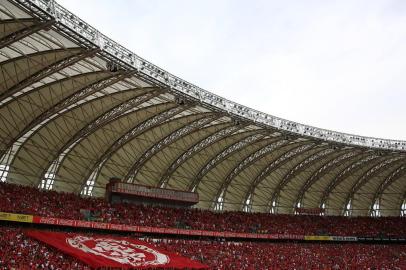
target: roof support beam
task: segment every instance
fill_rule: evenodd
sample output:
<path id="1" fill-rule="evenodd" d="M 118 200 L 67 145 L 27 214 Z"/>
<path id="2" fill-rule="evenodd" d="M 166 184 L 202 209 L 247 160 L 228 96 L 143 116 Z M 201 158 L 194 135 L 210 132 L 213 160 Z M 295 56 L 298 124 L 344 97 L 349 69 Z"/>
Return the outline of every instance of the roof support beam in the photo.
<path id="1" fill-rule="evenodd" d="M 213 121 L 221 116 L 211 113 L 203 113 L 201 118 L 178 129 L 173 132 L 155 144 L 145 151 L 141 156 L 131 167 L 124 179 L 124 181 L 129 182 L 134 182 L 138 173 L 143 166 L 157 153 L 169 145 L 181 138 L 190 134 L 194 132 L 198 129 Z"/>
<path id="2" fill-rule="evenodd" d="M 379 186 L 374 193 L 374 195 L 371 201 L 371 206 L 370 211 L 374 210 L 372 208 L 375 201 L 382 196 L 382 195 L 389 186 L 397 180 L 406 175 L 406 165 L 404 164 L 399 165 L 394 171 L 392 171 L 390 175 L 389 175 L 381 182 Z"/>
<path id="3" fill-rule="evenodd" d="M 141 134 L 162 123 L 172 117 L 192 107 L 192 104 L 186 104 L 188 105 L 174 106 L 169 108 L 162 111 L 158 114 L 138 124 L 133 128 L 124 134 L 118 139 L 110 145 L 110 147 L 105 151 L 102 154 L 92 168 L 91 173 L 95 171 L 98 168 L 102 168 L 107 160 L 118 150 L 133 139 Z M 84 178 L 84 181 L 82 187 L 84 187 L 85 183 L 90 176 L 90 174 Z M 100 169 L 97 171 L 100 172 Z M 97 175 L 94 177 L 97 178 Z"/>
<path id="4" fill-rule="evenodd" d="M 167 171 L 161 178 L 158 185 L 160 187 L 165 187 L 173 174 L 177 169 L 182 166 L 182 164 L 207 147 L 221 140 L 243 127 L 236 125 L 228 125 L 222 129 L 200 141 L 195 144 L 187 150 L 174 161 L 169 167 Z"/>
<path id="5" fill-rule="evenodd" d="M 25 28 L 31 27 L 37 23 L 38 23 L 38 20 L 34 18 L 16 18 L 10 13 L 9 13 L 0 6 L 0 13 L 4 16 L 8 16 L 9 18 L 7 19 L 4 17 L 2 19 L 0 22 L 0 41 L 7 38 L 7 36 L 11 35 Z"/>
<path id="6" fill-rule="evenodd" d="M 272 162 L 269 164 L 259 173 L 251 184 L 247 192 L 244 197 L 244 203 L 251 197 L 251 205 L 253 200 L 252 200 L 255 190 L 260 183 L 279 167 L 298 155 L 311 149 L 315 147 L 315 143 L 305 142 L 307 143 L 298 143 L 298 146 L 292 149 L 285 152 L 279 156 Z"/>
<path id="7" fill-rule="evenodd" d="M 299 174 L 306 169 L 306 166 L 310 165 L 320 160 L 326 156 L 333 153 L 336 150 L 329 148 L 316 153 L 316 154 L 309 157 L 301 163 L 291 172 L 289 172 L 285 177 L 289 180 L 284 180 L 290 182 L 295 176 Z M 311 177 L 317 175 L 315 174 L 314 174 L 310 177 L 309 177 L 299 190 L 298 196 L 297 197 L 296 202 L 302 202 L 304 196 L 306 192 L 316 181 L 317 180 L 321 178 L 317 177 Z"/>
<path id="8" fill-rule="evenodd" d="M 43 20 L 49 20 L 54 19 L 54 14 L 50 15 L 50 13 L 54 13 L 54 11 L 50 9 L 50 6 L 56 4 L 54 3 L 56 2 L 52 1 L 47 2 L 47 6 L 46 11 L 43 6 L 38 8 L 37 4 L 39 3 L 33 3 L 33 1 L 31 0 L 14 0 L 14 4 L 18 5 L 23 10 L 31 15 L 36 18 L 40 18 Z"/>
<path id="9" fill-rule="evenodd" d="M 0 39 L 0 49 L 1 49 L 14 43 L 41 30 L 45 30 L 50 28 L 55 22 L 55 20 L 50 20 L 48 21 L 39 21 L 35 24 L 34 25 L 30 25 L 10 34 Z"/>
<path id="10" fill-rule="evenodd" d="M 239 175 L 243 171 L 250 166 L 268 154 L 284 146 L 290 142 L 282 138 L 275 140 L 271 141 L 269 144 L 251 154 L 239 163 L 237 165 L 226 177 L 223 182 L 221 188 L 217 192 L 215 199 L 215 203 L 221 195 L 225 195 L 229 186 L 235 177 Z"/>
<path id="11" fill-rule="evenodd" d="M 19 142 L 21 144 L 47 123 L 60 114 L 66 111 L 74 108 L 79 105 L 78 102 L 83 101 L 87 97 L 112 85 L 128 77 L 130 74 L 125 73 L 123 74 L 112 75 L 101 79 L 91 84 L 86 86 L 74 93 L 68 97 L 62 100 L 40 115 L 36 117 L 33 121 L 24 127 L 14 139 L 7 144 L 6 149 L 10 148 L 15 142 Z M 31 134 L 28 136 L 25 134 Z"/>
<path id="12" fill-rule="evenodd" d="M 160 90 L 155 90 L 154 88 L 143 89 L 149 92 L 133 98 L 124 102 L 104 113 L 84 127 L 72 136 L 66 144 L 62 146 L 59 150 L 54 161 L 49 163 L 45 168 L 41 175 L 42 175 L 41 179 L 44 178 L 46 173 L 50 173 L 50 169 L 54 175 L 59 170 L 59 166 L 62 162 L 71 149 L 83 139 L 102 127 L 131 112 L 137 107 L 141 104 L 161 94 L 163 92 Z M 137 89 L 126 90 L 129 91 L 133 91 Z M 56 166 L 52 166 L 55 162 Z"/>
<path id="13" fill-rule="evenodd" d="M 345 202 L 344 200 L 345 205 L 350 201 L 348 200 L 353 199 L 354 196 L 357 191 L 373 177 L 375 176 L 389 167 L 393 165 L 393 163 L 398 162 L 400 159 L 403 163 L 405 159 L 403 157 L 397 156 L 398 157 L 393 157 L 383 160 L 385 161 L 380 162 L 361 175 L 357 180 L 352 186 L 346 197 Z"/>
<path id="14" fill-rule="evenodd" d="M 330 154 L 336 150 L 329 148 L 322 148 L 322 149 L 312 154 L 304 160 L 298 164 L 291 170 L 287 173 L 285 175 L 274 191 L 270 201 L 270 207 L 273 201 L 279 196 L 280 192 L 285 186 L 289 184 L 292 179 L 293 179 L 307 168 L 319 160 Z M 298 202 L 302 200 L 303 196 L 307 190 L 314 182 L 309 177 L 299 190 L 298 196 L 296 200 Z"/>
<path id="15" fill-rule="evenodd" d="M 203 178 L 210 170 L 214 168 L 229 156 L 233 153 L 259 141 L 263 139 L 264 135 L 262 134 L 265 130 L 260 130 L 254 134 L 244 138 L 238 142 L 233 144 L 225 149 L 216 156 L 209 160 L 200 170 L 192 182 L 189 186 L 188 191 L 195 191 Z"/>
<path id="16" fill-rule="evenodd" d="M 0 94 L 0 108 L 4 106 L 6 102 L 3 102 L 6 98 L 11 96 L 34 83 L 40 81 L 48 76 L 74 64 L 82 60 L 95 55 L 98 50 L 96 49 L 89 50 L 85 50 L 81 49 L 80 51 L 72 54 L 60 60 L 44 65 L 41 69 L 30 76 L 21 81 L 4 92 Z M 64 50 L 76 51 L 79 49 L 65 49 Z M 40 54 L 45 54 L 50 52 L 41 52 Z"/>
<path id="17" fill-rule="evenodd" d="M 339 172 L 323 191 L 321 196 L 320 205 L 321 205 L 325 204 L 330 194 L 335 188 L 335 187 L 350 175 L 354 173 L 356 171 L 362 168 L 363 165 L 376 159 L 379 157 L 376 153 L 372 152 L 373 153 L 369 153 L 366 157 L 360 153 L 357 156 L 361 155 L 362 158 L 352 163 Z"/>
<path id="18" fill-rule="evenodd" d="M 311 175 L 307 181 L 314 183 L 324 175 L 332 168 L 336 166 L 340 166 L 337 164 L 340 164 L 345 160 L 349 159 L 355 156 L 357 152 L 353 151 L 349 152 L 346 152 L 343 154 L 333 158 L 333 159 L 328 160 L 324 163 Z M 271 205 L 273 201 L 271 199 L 270 203 Z M 288 177 L 292 177 L 294 176 L 290 176 Z M 273 198 L 276 199 L 276 198 L 277 197 Z"/>

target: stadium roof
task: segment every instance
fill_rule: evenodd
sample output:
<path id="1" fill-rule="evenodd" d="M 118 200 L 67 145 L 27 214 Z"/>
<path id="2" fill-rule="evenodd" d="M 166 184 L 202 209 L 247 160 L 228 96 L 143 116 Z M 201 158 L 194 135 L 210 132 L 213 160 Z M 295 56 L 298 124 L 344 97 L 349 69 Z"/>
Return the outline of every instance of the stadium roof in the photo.
<path id="1" fill-rule="evenodd" d="M 119 177 L 126 181 L 143 184 L 198 192 L 200 196 L 199 208 L 286 213 L 293 213 L 296 206 L 308 208 L 325 208 L 328 215 L 351 215 L 399 215 L 401 206 L 406 196 L 406 142 L 358 136 L 311 127 L 265 114 L 215 95 L 177 77 L 147 61 L 104 35 L 52 0 L 5 0 L 0 3 L 0 102 L 1 120 L 0 175 L 2 181 L 37 186 L 43 188 L 103 197 L 106 183 L 110 177 Z"/>

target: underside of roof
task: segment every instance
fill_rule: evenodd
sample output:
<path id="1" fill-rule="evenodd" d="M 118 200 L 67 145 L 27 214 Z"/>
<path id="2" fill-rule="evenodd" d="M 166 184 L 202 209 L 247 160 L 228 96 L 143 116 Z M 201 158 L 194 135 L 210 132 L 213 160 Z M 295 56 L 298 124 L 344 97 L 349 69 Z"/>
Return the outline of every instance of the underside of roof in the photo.
<path id="1" fill-rule="evenodd" d="M 184 81 L 149 63 L 112 41 L 53 1 L 37 0 L 5 0 L 0 2 L 0 175 L 2 181 L 92 196 L 104 196 L 105 186 L 110 177 L 118 177 L 128 182 L 198 192 L 200 197 L 199 208 L 283 213 L 294 213 L 296 207 L 309 208 L 324 208 L 327 215 L 370 215 L 378 209 L 381 216 L 398 216 L 406 196 L 406 142 L 359 137 L 310 127 L 263 114 L 221 98 Z"/>

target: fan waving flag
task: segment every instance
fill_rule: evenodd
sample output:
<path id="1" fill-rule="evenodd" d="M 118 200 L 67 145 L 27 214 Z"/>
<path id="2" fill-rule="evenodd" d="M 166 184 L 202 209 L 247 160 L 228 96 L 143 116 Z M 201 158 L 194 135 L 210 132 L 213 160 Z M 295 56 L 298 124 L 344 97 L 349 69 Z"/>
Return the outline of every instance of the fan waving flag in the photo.
<path id="1" fill-rule="evenodd" d="M 26 232 L 27 235 L 52 246 L 61 251 L 72 256 L 94 268 L 105 267 L 111 267 L 125 269 L 169 268 L 174 269 L 208 269 L 208 266 L 179 255 L 156 248 L 145 242 L 138 240 L 129 238 L 106 236 L 91 236 L 58 232 L 54 232 L 30 230 Z"/>

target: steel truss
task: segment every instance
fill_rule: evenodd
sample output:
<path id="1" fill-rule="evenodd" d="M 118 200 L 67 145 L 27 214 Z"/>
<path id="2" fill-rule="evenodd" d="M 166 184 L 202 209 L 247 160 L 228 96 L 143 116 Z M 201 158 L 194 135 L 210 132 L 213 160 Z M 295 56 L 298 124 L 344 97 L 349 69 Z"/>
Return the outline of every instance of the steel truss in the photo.
<path id="1" fill-rule="evenodd" d="M 382 196 L 386 189 L 390 186 L 396 181 L 406 175 L 406 165 L 402 164 L 393 171 L 381 182 L 379 186 L 374 193 L 370 205 L 371 205 L 370 210 L 370 211 L 374 210 L 372 208 L 375 201 L 377 201 Z"/>
<path id="2" fill-rule="evenodd" d="M 401 162 L 405 162 L 405 158 L 403 157 L 398 157 L 400 156 L 396 157 L 389 158 L 375 165 L 367 171 L 362 174 L 354 183 L 351 188 L 349 192 L 347 193 L 345 201 L 345 205 L 348 204 L 349 200 L 352 200 L 356 192 L 365 184 L 372 178 L 389 167 L 391 164 Z"/>
<path id="3" fill-rule="evenodd" d="M 151 158 L 153 156 L 158 152 L 164 148 L 171 144 L 177 140 L 195 131 L 199 128 L 202 127 L 220 117 L 221 116 L 210 113 L 203 113 L 199 119 L 182 127 L 179 128 L 155 144 L 145 151 L 137 161 L 132 165 L 127 174 L 124 178 L 127 182 L 133 182 L 137 174 L 142 168 Z"/>
<path id="4" fill-rule="evenodd" d="M 279 196 L 280 192 L 284 187 L 288 185 L 290 181 L 314 163 L 335 151 L 334 149 L 328 148 L 329 149 L 322 148 L 322 149 L 312 154 L 304 160 L 298 164 L 291 170 L 287 173 L 285 175 L 281 181 L 280 181 L 275 189 L 272 194 L 270 202 L 273 202 Z M 298 196 L 297 197 L 296 202 L 301 202 L 305 193 L 311 186 L 313 183 L 309 177 L 299 190 Z"/>
<path id="5" fill-rule="evenodd" d="M 271 173 L 294 157 L 302 153 L 311 149 L 316 146 L 314 143 L 310 143 L 306 142 L 308 143 L 302 144 L 298 143 L 298 146 L 285 152 L 274 160 L 274 161 L 267 165 L 255 178 L 244 197 L 244 203 L 250 198 L 250 203 L 252 204 L 255 190 L 259 184 L 271 174 Z"/>
<path id="6" fill-rule="evenodd" d="M 86 126 L 73 135 L 65 145 L 60 149 L 56 155 L 56 159 L 44 168 L 48 168 L 41 173 L 42 177 L 41 179 L 45 177 L 45 174 L 54 171 L 54 175 L 59 170 L 59 166 L 63 161 L 68 152 L 83 139 L 88 136 L 92 133 L 106 125 L 131 112 L 137 107 L 143 103 L 156 97 L 160 95 L 163 92 L 160 90 L 156 90 L 153 88 L 149 88 L 147 89 L 141 89 L 147 92 L 124 102 L 104 113 L 95 120 L 91 122 Z"/>
<path id="7" fill-rule="evenodd" d="M 51 17 L 57 22 L 56 27 L 64 31 L 71 30 L 77 39 L 88 41 L 96 47 L 100 49 L 102 54 L 112 56 L 116 59 L 117 63 L 137 71 L 140 75 L 161 86 L 166 87 L 190 100 L 196 101 L 238 117 L 252 121 L 258 125 L 262 125 L 283 130 L 287 132 L 343 144 L 349 144 L 358 146 L 394 150 L 406 150 L 406 141 L 391 140 L 359 136 L 332 131 L 313 127 L 269 115 L 259 111 L 249 108 L 216 95 L 190 83 L 172 74 L 142 58 L 106 36 L 66 9 L 53 0 L 16 0 L 20 5 L 36 14 L 44 13 Z"/>
<path id="8" fill-rule="evenodd" d="M 284 146 L 290 142 L 286 140 L 282 139 L 277 140 L 273 141 L 264 147 L 258 150 L 251 154 L 239 163 L 226 177 L 223 181 L 221 187 L 218 191 L 215 200 L 216 202 L 222 194 L 225 195 L 229 186 L 235 177 L 237 176 L 248 167 L 268 154 Z"/>
<path id="9" fill-rule="evenodd" d="M 171 107 L 148 119 L 139 124 L 129 131 L 123 135 L 117 140 L 113 143 L 111 145 L 100 157 L 96 163 L 93 167 L 91 171 L 92 172 L 98 168 L 102 168 L 107 160 L 119 149 L 127 143 L 136 137 L 153 127 L 155 127 L 170 118 L 192 107 L 192 104 L 187 104 L 189 105 Z M 87 175 L 84 179 L 88 179 L 91 175 Z"/>
<path id="10" fill-rule="evenodd" d="M 199 142 L 195 144 L 187 150 L 172 163 L 169 167 L 167 171 L 161 178 L 159 182 L 158 186 L 165 187 L 173 174 L 177 169 L 182 166 L 182 164 L 207 147 L 219 141 L 232 134 L 241 128 L 241 127 L 234 125 L 230 126 L 228 125 L 223 129 L 222 129 Z"/>
<path id="11" fill-rule="evenodd" d="M 366 156 L 367 157 L 364 156 L 360 159 L 355 162 L 352 163 L 340 171 L 334 178 L 327 186 L 322 193 L 321 200 L 321 205 L 326 202 L 327 199 L 335 188 L 349 176 L 355 173 L 355 172 L 364 168 L 364 165 L 374 161 L 375 160 L 377 160 L 380 156 L 375 153 L 373 153 Z"/>
<path id="12" fill-rule="evenodd" d="M 233 144 L 225 149 L 217 155 L 211 159 L 202 167 L 189 186 L 188 191 L 195 191 L 203 178 L 206 174 L 227 158 L 229 156 L 239 150 L 243 149 L 243 148 L 256 142 L 263 139 L 264 135 L 262 133 L 262 129 L 260 132 L 256 133 L 245 138 L 238 142 Z"/>

